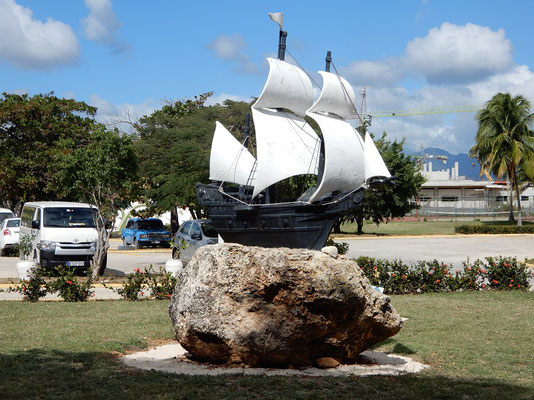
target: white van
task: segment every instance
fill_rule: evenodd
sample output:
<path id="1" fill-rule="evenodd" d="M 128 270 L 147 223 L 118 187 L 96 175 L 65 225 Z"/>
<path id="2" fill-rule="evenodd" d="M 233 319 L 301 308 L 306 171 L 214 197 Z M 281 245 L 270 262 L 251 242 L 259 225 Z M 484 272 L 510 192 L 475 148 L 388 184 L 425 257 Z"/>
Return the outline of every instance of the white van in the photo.
<path id="1" fill-rule="evenodd" d="M 98 234 L 95 225 L 95 221 L 98 217 L 98 211 L 95 206 L 85 203 L 45 201 L 47 202 L 31 202 L 25 203 L 21 214 L 20 239 L 26 236 L 32 237 L 32 250 L 30 257 L 44 268 L 50 269 L 60 265 L 64 265 L 85 271 L 89 268 L 96 248 Z M 106 264 L 107 254 L 103 264 L 98 273 L 103 274 Z"/>

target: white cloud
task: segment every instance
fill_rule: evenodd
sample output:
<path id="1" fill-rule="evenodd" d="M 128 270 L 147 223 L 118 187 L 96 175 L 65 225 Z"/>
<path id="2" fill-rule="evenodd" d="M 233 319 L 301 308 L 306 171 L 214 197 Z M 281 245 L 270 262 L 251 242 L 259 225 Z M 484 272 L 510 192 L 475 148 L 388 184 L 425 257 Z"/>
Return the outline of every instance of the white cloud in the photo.
<path id="1" fill-rule="evenodd" d="M 62 22 L 49 18 L 44 22 L 34 19 L 32 10 L 21 6 L 13 0 L 0 0 L 0 58 L 4 59 L 20 68 L 29 69 L 46 69 L 55 67 L 59 65 L 72 63 L 78 59 L 79 51 L 79 44 L 70 26 Z"/>
<path id="2" fill-rule="evenodd" d="M 244 96 L 222 93 L 209 97 L 206 101 L 204 105 L 209 106 L 217 104 L 221 104 L 226 100 L 230 100 L 238 102 L 241 101 L 249 103 L 253 99 L 250 97 L 244 97 Z"/>
<path id="3" fill-rule="evenodd" d="M 445 22 L 440 28 L 434 28 L 429 31 L 428 35 L 422 38 L 416 38 L 408 43 L 405 54 L 406 66 L 423 74 L 429 82 L 453 82 L 479 80 L 487 77 L 495 73 L 503 71 L 510 67 L 512 63 L 512 44 L 506 37 L 503 29 L 493 31 L 489 28 L 469 23 L 464 26 L 460 26 Z"/>
<path id="4" fill-rule="evenodd" d="M 258 67 L 252 62 L 250 60 L 248 56 L 244 51 L 246 44 L 245 40 L 239 34 L 235 34 L 231 36 L 221 35 L 206 46 L 213 51 L 216 56 L 226 61 L 237 63 L 236 71 L 240 73 L 251 74 L 255 74 L 259 73 Z"/>
<path id="5" fill-rule="evenodd" d="M 162 106 L 161 102 L 154 101 L 154 99 L 148 98 L 141 103 L 137 104 L 126 103 L 117 105 L 103 98 L 96 94 L 92 94 L 89 99 L 88 104 L 97 108 L 96 120 L 104 124 L 109 127 L 115 127 L 124 132 L 132 132 L 133 129 L 130 123 L 134 123 L 140 118 L 146 115 L 150 115 L 154 111 Z"/>
<path id="6" fill-rule="evenodd" d="M 356 61 L 349 64 L 348 66 L 340 68 L 343 75 L 352 82 L 358 85 L 387 86 L 397 81 L 403 76 L 402 69 L 398 65 L 401 60 L 397 59 L 389 59 L 391 60 L 375 61 Z"/>
<path id="7" fill-rule="evenodd" d="M 371 114 L 386 111 L 443 111 L 470 106 L 482 106 L 498 92 L 508 92 L 514 95 L 520 94 L 534 102 L 534 73 L 525 65 L 517 65 L 513 63 L 512 45 L 502 29 L 494 31 L 486 27 L 470 24 L 459 26 L 445 22 L 438 28 L 431 29 L 425 37 L 412 40 L 407 44 L 405 54 L 401 57 L 375 61 L 359 60 L 339 69 L 355 86 L 367 85 L 367 112 Z M 452 152 L 467 152 L 473 144 L 477 126 L 474 112 L 452 113 L 406 116 L 386 118 L 374 118 L 370 131 L 380 136 L 385 130 L 391 138 L 407 138 L 406 148 L 416 152 L 422 143 L 425 147 L 439 147 Z"/>
<path id="8" fill-rule="evenodd" d="M 119 53 L 127 50 L 129 46 L 119 39 L 119 35 L 121 24 L 117 18 L 112 8 L 111 0 L 85 0 L 85 3 L 90 12 L 89 16 L 82 20 L 85 36 L 89 39 L 111 47 L 114 53 Z"/>

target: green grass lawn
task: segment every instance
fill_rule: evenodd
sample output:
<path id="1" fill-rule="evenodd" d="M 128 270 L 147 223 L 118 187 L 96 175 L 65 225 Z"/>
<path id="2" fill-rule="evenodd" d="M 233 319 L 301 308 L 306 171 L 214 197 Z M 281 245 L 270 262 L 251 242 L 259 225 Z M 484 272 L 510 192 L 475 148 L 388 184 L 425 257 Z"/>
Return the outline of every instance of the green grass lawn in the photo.
<path id="1" fill-rule="evenodd" d="M 0 302 L 0 399 L 34 398 L 75 399 L 286 399 L 412 399 L 416 398 L 465 399 L 534 399 L 534 294 L 522 292 L 464 292 L 460 293 L 393 297 L 393 304 L 403 317 L 409 318 L 398 335 L 383 343 L 379 348 L 410 356 L 432 366 L 422 373 L 397 377 L 339 378 L 226 376 L 222 377 L 193 377 L 124 368 L 117 358 L 119 354 L 163 342 L 173 337 L 167 310 L 168 302 L 159 301 L 130 302 L 122 301 L 104 301 L 73 304 L 58 302 L 40 303 Z"/>
<path id="2" fill-rule="evenodd" d="M 415 235 L 444 235 L 455 234 L 454 229 L 455 225 L 472 224 L 505 225 L 509 225 L 508 221 L 477 221 L 469 220 L 464 221 L 460 220 L 456 221 L 446 220 L 434 221 L 425 221 L 422 219 L 419 221 L 412 221 L 408 220 L 398 221 L 392 221 L 388 223 L 383 223 L 378 226 L 371 221 L 365 221 L 363 229 L 365 235 L 380 236 Z M 352 234 L 356 233 L 357 229 L 356 223 L 348 223 L 341 226 L 342 233 L 348 234 Z M 532 224 L 532 221 L 524 221 L 523 224 Z"/>

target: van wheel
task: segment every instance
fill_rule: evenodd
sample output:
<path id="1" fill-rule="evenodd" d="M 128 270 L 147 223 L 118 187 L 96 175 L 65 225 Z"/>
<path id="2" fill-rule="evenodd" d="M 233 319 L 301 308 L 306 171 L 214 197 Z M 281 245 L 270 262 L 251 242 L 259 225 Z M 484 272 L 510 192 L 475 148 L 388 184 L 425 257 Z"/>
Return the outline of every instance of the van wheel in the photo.
<path id="1" fill-rule="evenodd" d="M 133 244 L 135 249 L 139 249 L 140 247 L 140 246 L 137 240 L 135 238 Z"/>

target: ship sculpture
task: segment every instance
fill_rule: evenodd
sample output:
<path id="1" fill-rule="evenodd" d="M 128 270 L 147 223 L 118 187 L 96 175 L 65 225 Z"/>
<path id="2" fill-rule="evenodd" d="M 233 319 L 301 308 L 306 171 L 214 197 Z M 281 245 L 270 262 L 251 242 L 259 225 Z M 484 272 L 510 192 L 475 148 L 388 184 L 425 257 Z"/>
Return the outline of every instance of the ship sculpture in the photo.
<path id="1" fill-rule="evenodd" d="M 256 158 L 248 149 L 247 134 L 241 144 L 221 123 L 216 122 L 210 157 L 210 184 L 197 183 L 196 188 L 199 204 L 206 209 L 216 230 L 225 241 L 254 246 L 319 249 L 323 247 L 337 218 L 363 205 L 365 188 L 378 182 L 387 182 L 392 178 L 372 138 L 366 130 L 364 138 L 347 120 L 360 117 L 355 108 L 355 95 L 351 85 L 343 78 L 331 72 L 328 55 L 326 71 L 320 71 L 323 83 L 319 97 L 314 102 L 314 92 L 311 80 L 301 68 L 284 61 L 285 40 L 286 34 L 280 25 L 279 59 L 267 58 L 270 69 L 263 91 L 252 106 L 252 116 L 255 128 Z M 307 190 L 295 201 L 281 201 L 273 196 L 273 187 L 285 179 L 301 175 L 315 175 L 317 184 Z M 304 120 L 306 115 L 320 126 L 321 136 Z"/>

